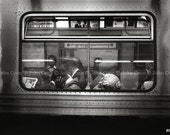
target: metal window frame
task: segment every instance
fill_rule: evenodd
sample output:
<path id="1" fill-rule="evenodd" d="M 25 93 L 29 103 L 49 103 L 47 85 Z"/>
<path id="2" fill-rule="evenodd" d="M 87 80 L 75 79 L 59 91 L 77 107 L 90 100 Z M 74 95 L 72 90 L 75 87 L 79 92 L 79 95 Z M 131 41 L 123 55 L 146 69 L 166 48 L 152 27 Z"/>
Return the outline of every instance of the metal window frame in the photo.
<path id="1" fill-rule="evenodd" d="M 144 11 L 145 12 L 140 11 L 134 12 L 121 12 L 123 11 L 117 12 L 91 12 L 86 13 L 77 11 L 72 13 L 70 12 L 53 12 L 55 13 L 47 12 L 28 12 L 22 15 L 20 19 L 20 45 L 25 42 L 31 42 L 29 41 L 36 42 L 46 42 L 44 41 L 50 42 L 54 42 L 52 41 L 59 42 L 68 42 L 72 41 L 77 42 L 115 42 L 140 42 L 151 42 L 155 44 L 154 51 L 155 49 L 154 60 L 155 65 L 154 67 L 155 71 L 157 70 L 156 63 L 157 65 L 156 56 L 156 19 L 154 15 L 152 13 Z M 126 37 L 123 38 L 119 36 L 115 38 L 115 36 L 105 36 L 107 37 L 101 36 L 97 36 L 95 39 L 95 36 L 91 37 L 79 36 L 74 36 L 76 37 L 71 36 L 66 38 L 65 37 L 59 38 L 54 37 L 49 39 L 42 39 L 43 37 L 42 35 L 40 39 L 35 37 L 33 38 L 25 38 L 24 35 L 24 28 L 25 20 L 27 17 L 34 16 L 54 16 L 54 15 L 59 17 L 62 16 L 76 16 L 80 17 L 85 16 L 90 16 L 92 17 L 97 15 L 98 16 L 104 16 L 113 15 L 118 17 L 123 15 L 130 16 L 128 15 L 135 16 L 139 16 L 143 15 L 148 16 L 151 20 L 151 34 L 150 38 L 146 38 L 146 37 L 141 38 L 141 36 L 132 36 L 128 38 Z M 127 93 L 127 92 L 133 95 L 133 94 L 140 93 L 146 94 L 149 92 L 154 90 L 157 82 L 157 78 L 155 74 L 154 77 L 154 83 L 151 89 L 143 91 L 135 90 L 131 90 L 117 91 L 119 90 L 113 91 L 87 91 L 79 91 L 75 90 L 69 91 L 71 90 L 65 91 L 44 91 L 40 92 L 33 90 L 24 88 L 22 89 L 27 91 L 27 92 L 35 94 L 35 92 L 40 93 L 48 94 L 71 95 L 98 95 L 102 96 L 111 95 L 121 95 L 124 93 L 128 94 Z M 20 48 L 20 53 L 21 55 L 21 47 L 18 47 Z M 21 83 L 21 75 L 19 79 Z M 20 65 L 20 69 L 21 71 L 21 67 Z M 21 65 L 21 60 L 20 63 Z"/>
<path id="2" fill-rule="evenodd" d="M 96 13 L 92 12 L 86 13 L 77 12 L 69 13 L 58 13 L 42 12 L 36 13 L 38 12 L 30 12 L 32 13 L 27 13 L 22 16 L 21 19 L 21 39 L 25 41 L 67 41 L 65 40 L 74 41 L 104 41 L 126 41 L 153 41 L 154 39 L 154 28 L 155 23 L 154 16 L 150 13 L 135 13 L 137 12 L 129 13 L 107 13 Z M 126 17 L 145 16 L 149 17 L 151 21 L 151 35 L 149 36 L 133 36 L 135 35 L 129 36 L 25 36 L 25 21 L 27 17 L 37 17 L 35 16 L 40 17 L 76 17 L 81 17 L 85 16 L 94 17 L 118 17 L 122 16 Z"/>

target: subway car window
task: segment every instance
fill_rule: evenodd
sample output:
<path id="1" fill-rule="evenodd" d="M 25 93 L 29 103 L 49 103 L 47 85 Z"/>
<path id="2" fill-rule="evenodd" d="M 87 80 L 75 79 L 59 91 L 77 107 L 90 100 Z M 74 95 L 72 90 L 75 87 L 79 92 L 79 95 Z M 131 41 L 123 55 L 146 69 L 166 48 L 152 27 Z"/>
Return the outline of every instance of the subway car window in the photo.
<path id="1" fill-rule="evenodd" d="M 78 91 L 91 91 L 95 92 L 104 91 L 114 91 L 118 92 L 127 91 L 145 91 L 149 90 L 154 86 L 155 80 L 155 66 L 156 68 L 155 59 L 155 43 L 153 37 L 153 20 L 150 16 L 138 14 L 114 16 L 114 15 L 103 16 L 99 14 L 88 16 L 83 15 L 78 17 L 73 15 L 61 16 L 52 15 L 47 17 L 47 15 L 41 16 L 31 14 L 26 16 L 22 21 L 22 29 L 20 63 L 20 82 L 24 89 L 36 91 L 36 90 L 53 91 L 75 90 Z"/>

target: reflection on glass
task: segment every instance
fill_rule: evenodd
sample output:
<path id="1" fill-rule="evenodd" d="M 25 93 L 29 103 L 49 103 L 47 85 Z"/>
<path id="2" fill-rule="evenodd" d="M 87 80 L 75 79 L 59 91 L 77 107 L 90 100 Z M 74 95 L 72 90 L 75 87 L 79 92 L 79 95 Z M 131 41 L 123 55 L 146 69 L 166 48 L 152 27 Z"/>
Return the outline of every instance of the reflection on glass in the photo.
<path id="1" fill-rule="evenodd" d="M 80 90 L 105 91 L 112 91 L 135 90 L 149 90 L 153 86 L 154 78 L 154 51 L 153 44 L 149 43 L 138 43 L 134 42 L 128 43 L 104 42 L 100 43 L 98 42 L 94 43 L 90 42 L 86 43 L 80 42 L 48 42 L 46 43 L 23 43 L 22 46 L 22 83 L 24 87 L 28 89 L 39 90 L 53 91 L 62 90 L 75 90 L 82 91 Z"/>

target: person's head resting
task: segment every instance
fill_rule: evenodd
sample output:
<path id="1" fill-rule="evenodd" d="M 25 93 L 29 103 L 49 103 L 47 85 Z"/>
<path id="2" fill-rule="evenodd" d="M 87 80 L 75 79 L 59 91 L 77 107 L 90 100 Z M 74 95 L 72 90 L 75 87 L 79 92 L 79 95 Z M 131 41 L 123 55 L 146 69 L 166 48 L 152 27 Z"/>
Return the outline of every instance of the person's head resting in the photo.
<path id="1" fill-rule="evenodd" d="M 56 64 L 57 60 L 55 56 L 53 55 L 49 55 L 48 58 L 49 61 L 50 59 L 49 64 L 49 66 L 54 66 Z"/>
<path id="2" fill-rule="evenodd" d="M 95 83 L 91 85 L 92 89 L 97 90 L 103 90 L 107 89 L 108 90 L 119 89 L 121 88 L 121 84 L 119 79 L 116 75 L 109 73 L 105 74 L 99 74 L 99 76 L 95 78 L 94 82 Z"/>
<path id="3" fill-rule="evenodd" d="M 104 81 L 107 81 L 108 83 L 108 87 L 113 89 L 117 89 L 121 87 L 120 80 L 119 79 L 116 75 L 109 73 L 108 73 L 104 75 Z"/>

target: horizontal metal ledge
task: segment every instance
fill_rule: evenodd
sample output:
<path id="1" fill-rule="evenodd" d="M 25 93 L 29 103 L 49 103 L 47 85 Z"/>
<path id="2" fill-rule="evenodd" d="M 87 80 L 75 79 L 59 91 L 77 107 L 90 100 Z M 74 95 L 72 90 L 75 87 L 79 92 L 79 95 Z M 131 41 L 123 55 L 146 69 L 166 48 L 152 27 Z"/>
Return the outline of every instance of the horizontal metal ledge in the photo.
<path id="1" fill-rule="evenodd" d="M 99 95 L 90 94 L 84 95 L 69 95 L 63 94 L 65 95 L 59 94 L 41 94 L 37 93 L 31 94 L 26 94 L 21 93 L 23 94 L 16 94 L 0 95 L 0 101 L 11 101 L 20 100 L 45 100 L 50 101 L 50 100 L 54 101 L 56 100 L 65 101 L 69 100 L 67 101 L 140 101 L 151 102 L 149 101 L 156 102 L 170 102 L 170 95 L 150 95 L 146 93 L 144 95 L 143 93 L 139 94 L 140 93 L 122 94 L 123 95 L 119 94 L 111 95 L 112 94 L 102 95 L 103 94 Z"/>
<path id="2" fill-rule="evenodd" d="M 8 108 L 3 108 L 3 111 L 0 107 L 0 113 L 7 113 L 32 114 L 36 114 L 41 115 L 39 114 L 48 115 L 81 115 L 86 116 L 84 115 L 93 116 L 170 116 L 170 109 L 168 110 L 149 109 L 92 109 L 74 108 L 30 108 L 26 107 L 20 108 L 14 108 L 6 107 Z"/>
<path id="3" fill-rule="evenodd" d="M 94 101 L 86 101 L 78 100 L 80 101 L 70 100 L 32 100 L 0 100 L 0 106 L 5 107 L 14 107 L 18 108 L 27 107 L 34 108 L 38 107 L 49 108 L 92 108 L 109 109 L 107 108 L 117 109 L 121 108 L 122 109 L 159 109 L 170 109 L 170 101 L 147 101 L 143 100 L 139 101 L 128 101 L 130 100 L 122 101 L 119 100 L 105 101 L 98 100 Z"/>

